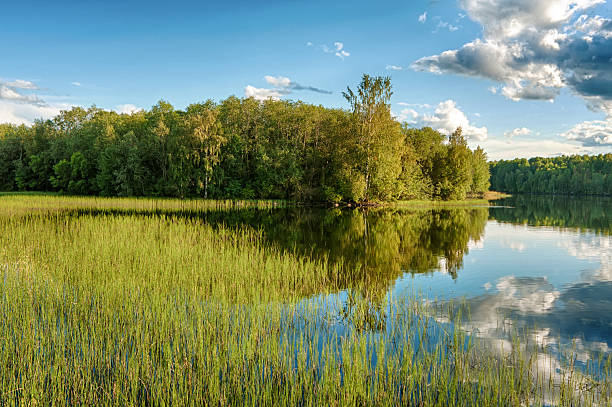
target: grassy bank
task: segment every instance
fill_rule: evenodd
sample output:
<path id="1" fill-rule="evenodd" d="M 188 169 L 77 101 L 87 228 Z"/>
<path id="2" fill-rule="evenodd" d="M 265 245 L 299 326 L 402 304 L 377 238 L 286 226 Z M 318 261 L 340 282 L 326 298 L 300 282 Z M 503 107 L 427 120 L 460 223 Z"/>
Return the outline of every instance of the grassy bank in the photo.
<path id="1" fill-rule="evenodd" d="M 270 208 L 283 204 L 276 202 L 234 202 L 20 196 L 0 197 L 0 405 L 322 405 L 521 405 L 553 402 L 565 405 L 605 404 L 610 401 L 609 365 L 600 381 L 593 381 L 572 370 L 555 377 L 539 373 L 537 350 L 518 344 L 503 358 L 467 337 L 449 323 L 435 322 L 451 313 L 416 301 L 390 301 L 382 306 L 370 302 L 366 282 L 349 290 L 344 301 L 327 295 L 337 292 L 340 268 L 262 244 L 261 232 L 246 228 L 212 227 L 193 218 L 176 216 L 177 211 L 202 211 L 238 206 Z"/>
<path id="2" fill-rule="evenodd" d="M 484 199 L 489 200 L 494 200 L 506 198 L 510 197 L 513 195 L 502 192 L 494 191 L 487 191 L 484 195 Z"/>
<path id="3" fill-rule="evenodd" d="M 477 206 L 488 206 L 489 202 L 485 199 L 465 199 L 467 200 L 451 201 L 425 200 L 421 200 L 399 201 L 392 205 L 402 208 L 461 208 Z"/>
<path id="4" fill-rule="evenodd" d="M 482 198 L 469 198 L 462 200 L 449 200 L 445 201 L 441 200 L 417 200 L 399 201 L 395 203 L 396 206 L 404 208 L 454 208 L 480 206 L 489 206 L 489 202 L 492 201 L 509 197 L 512 195 L 494 191 L 487 191 Z"/>

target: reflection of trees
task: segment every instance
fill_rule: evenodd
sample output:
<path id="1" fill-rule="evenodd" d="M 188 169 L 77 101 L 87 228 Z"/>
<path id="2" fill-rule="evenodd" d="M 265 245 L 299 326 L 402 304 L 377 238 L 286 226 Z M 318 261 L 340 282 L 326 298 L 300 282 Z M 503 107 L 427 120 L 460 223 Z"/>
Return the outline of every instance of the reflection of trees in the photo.
<path id="1" fill-rule="evenodd" d="M 540 196 L 518 195 L 499 201 L 495 204 L 512 206 L 512 209 L 504 208 L 491 208 L 490 213 L 492 218 L 504 222 L 527 224 L 533 226 L 545 226 L 571 228 L 583 230 L 591 230 L 607 234 L 612 230 L 612 198 L 570 198 L 563 196 Z"/>
<path id="2" fill-rule="evenodd" d="M 442 259 L 453 278 L 462 266 L 463 256 L 467 253 L 469 241 L 481 239 L 488 216 L 487 208 L 430 210 L 414 210 L 381 208 L 364 210 L 360 209 L 347 209 L 296 208 L 218 210 L 200 211 L 163 210 L 155 211 L 104 210 L 103 214 L 152 216 L 163 215 L 218 226 L 240 229 L 246 227 L 260 230 L 265 244 L 336 266 L 327 268 L 329 275 L 324 279 L 330 292 L 351 288 L 359 290 L 359 301 L 381 304 L 388 290 L 389 285 L 405 272 L 420 273 L 438 270 Z M 72 211 L 72 216 L 95 214 L 95 210 Z"/>
<path id="3" fill-rule="evenodd" d="M 367 210 L 327 210 L 307 208 L 291 208 L 276 210 L 245 210 L 219 213 L 209 212 L 203 215 L 207 223 L 222 223 L 228 226 L 240 226 L 247 225 L 261 230 L 264 238 L 270 244 L 301 255 L 312 257 L 340 266 L 341 273 L 333 278 L 335 289 L 368 287 L 369 295 L 384 297 L 390 283 L 406 272 L 421 273 L 438 270 L 441 258 L 445 259 L 447 269 L 454 277 L 461 266 L 470 240 L 480 240 L 489 214 L 486 208 L 430 210 L 371 209 Z"/>

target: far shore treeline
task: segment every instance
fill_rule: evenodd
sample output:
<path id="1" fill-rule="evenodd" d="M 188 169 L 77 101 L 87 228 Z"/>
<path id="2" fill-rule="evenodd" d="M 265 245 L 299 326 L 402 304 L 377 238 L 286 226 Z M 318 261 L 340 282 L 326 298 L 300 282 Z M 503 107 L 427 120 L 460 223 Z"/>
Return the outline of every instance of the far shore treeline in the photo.
<path id="1" fill-rule="evenodd" d="M 593 156 L 589 155 L 578 155 L 549 158 L 536 157 L 529 159 L 502 160 L 491 163 L 491 188 L 496 191 L 515 193 L 539 194 L 580 195 L 612 195 L 612 154 L 608 153 Z"/>
<path id="2" fill-rule="evenodd" d="M 93 107 L 88 109 L 76 107 L 63 112 L 51 120 L 39 121 L 30 126 L 0 125 L 0 191 L 53 191 L 70 194 L 114 196 L 161 196 L 230 199 L 287 199 L 305 202 L 378 202 L 402 199 L 462 199 L 483 194 L 489 188 L 489 170 L 485 152 L 480 148 L 470 151 L 460 129 L 447 137 L 430 128 L 416 129 L 400 124 L 390 113 L 391 84 L 389 78 L 364 76 L 358 88 L 344 93 L 350 109 L 333 109 L 294 101 L 242 99 L 232 96 L 218 103 L 211 101 L 189 105 L 185 110 L 178 110 L 165 101 L 160 101 L 148 111 L 122 114 Z"/>

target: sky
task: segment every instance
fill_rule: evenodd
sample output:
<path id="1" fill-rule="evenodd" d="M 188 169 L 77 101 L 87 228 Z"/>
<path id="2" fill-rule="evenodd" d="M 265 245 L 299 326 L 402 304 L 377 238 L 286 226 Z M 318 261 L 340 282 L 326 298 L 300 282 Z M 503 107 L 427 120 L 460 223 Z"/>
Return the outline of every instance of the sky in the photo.
<path id="1" fill-rule="evenodd" d="M 398 119 L 416 127 L 430 126 L 447 134 L 460 125 L 471 147 L 483 146 L 490 159 L 612 152 L 612 6 L 604 0 L 473 0 L 333 1 L 329 0 L 203 1 L 25 1 L 0 4 L 0 49 L 0 122 L 31 124 L 37 118 L 47 119 L 72 106 L 93 106 L 125 113 L 149 108 L 162 98 L 181 110 L 191 103 L 212 99 L 218 102 L 230 96 L 293 99 L 330 107 L 348 108 L 341 91 L 358 85 L 363 74 L 391 76 L 393 85 L 392 112 Z"/>

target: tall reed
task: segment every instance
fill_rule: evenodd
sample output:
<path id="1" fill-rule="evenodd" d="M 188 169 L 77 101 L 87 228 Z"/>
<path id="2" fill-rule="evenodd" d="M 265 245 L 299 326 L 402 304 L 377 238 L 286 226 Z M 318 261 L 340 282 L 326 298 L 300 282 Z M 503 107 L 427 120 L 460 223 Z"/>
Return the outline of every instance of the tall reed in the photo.
<path id="1" fill-rule="evenodd" d="M 0 196 L 0 405 L 325 405 L 381 405 L 400 404 L 420 406 L 473 405 L 605 405 L 610 402 L 610 361 L 602 361 L 603 370 L 597 378 L 569 370 L 561 377 L 537 375 L 538 349 L 529 349 L 518 341 L 509 355 L 499 356 L 458 329 L 454 317 L 444 323 L 437 317 L 443 312 L 419 300 L 389 300 L 383 306 L 368 299 L 367 287 L 357 285 L 335 296 L 341 288 L 335 284 L 343 268 L 262 244 L 260 230 L 208 226 L 194 218 L 171 215 L 178 209 L 197 211 L 238 205 L 275 206 L 272 202 L 244 203 L 162 200 L 79 198 L 31 196 Z M 117 215 L 117 207 L 137 212 Z"/>

